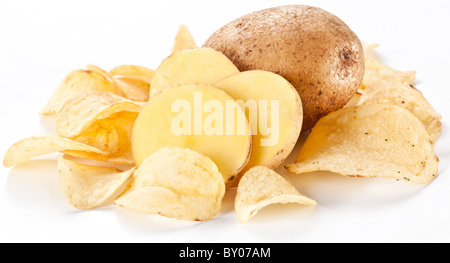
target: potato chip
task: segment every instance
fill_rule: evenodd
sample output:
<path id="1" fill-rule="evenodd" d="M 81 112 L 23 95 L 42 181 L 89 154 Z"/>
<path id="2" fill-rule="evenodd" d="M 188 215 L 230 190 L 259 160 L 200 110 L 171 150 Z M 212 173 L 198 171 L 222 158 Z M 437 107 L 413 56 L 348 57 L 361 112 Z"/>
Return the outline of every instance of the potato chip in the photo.
<path id="1" fill-rule="evenodd" d="M 76 97 L 81 97 L 85 94 L 92 91 L 105 92 L 111 92 L 118 95 L 122 95 L 116 86 L 101 74 L 95 71 L 89 70 L 79 70 L 75 70 L 69 73 L 60 84 L 53 94 L 50 99 L 40 113 L 43 115 L 52 115 L 60 111 L 66 101 Z"/>
<path id="2" fill-rule="evenodd" d="M 441 131 L 441 115 L 437 113 L 421 92 L 406 82 L 399 82 L 381 81 L 373 86 L 375 87 L 363 93 L 358 101 L 358 105 L 365 104 L 387 104 L 399 106 L 408 110 L 416 116 L 422 123 L 429 135 L 432 142 L 434 143 Z"/>
<path id="3" fill-rule="evenodd" d="M 376 53 L 374 49 L 380 45 L 376 44 L 371 44 L 363 42 L 362 44 L 364 52 L 364 57 L 367 58 L 371 58 L 378 59 L 378 54 Z"/>
<path id="4" fill-rule="evenodd" d="M 61 191 L 69 204 L 78 209 L 86 210 L 108 205 L 113 203 L 114 199 L 124 191 L 131 179 L 136 167 L 123 172 L 111 167 L 101 167 L 82 164 L 67 159 L 62 156 L 59 156 L 58 161 L 58 167 Z"/>
<path id="5" fill-rule="evenodd" d="M 120 88 L 111 74 L 105 70 L 98 66 L 92 64 L 88 64 L 86 67 L 86 69 L 91 71 L 99 73 L 101 75 L 110 82 L 117 88 L 119 92 L 121 92 Z M 124 94 L 119 94 L 122 95 Z"/>
<path id="6" fill-rule="evenodd" d="M 91 92 L 82 97 L 74 98 L 68 101 L 57 115 L 56 124 L 56 130 L 58 134 L 64 137 L 71 138 L 78 135 L 94 124 L 96 121 L 110 117 L 112 114 L 125 111 L 132 112 L 140 112 L 144 104 L 133 101 L 127 99 L 109 92 L 102 93 L 98 92 Z"/>
<path id="7" fill-rule="evenodd" d="M 64 151 L 65 154 L 75 157 L 98 161 L 105 162 L 135 165 L 131 147 L 131 139 L 134 123 L 139 113 L 135 112 L 124 111 L 115 113 L 105 119 L 100 120 L 95 123 L 100 125 L 98 126 L 94 125 L 83 133 L 73 138 L 78 141 L 84 141 L 91 144 L 108 150 L 107 154 L 100 154 L 93 152 L 72 149 Z"/>
<path id="8" fill-rule="evenodd" d="M 221 208 L 221 204 L 225 190 L 224 180 L 217 167 L 209 158 L 199 153 L 189 149 L 176 147 L 168 147 L 162 149 L 151 155 L 141 164 L 134 174 L 133 179 L 128 189 L 114 201 L 114 204 L 150 214 L 159 214 L 168 217 L 186 220 L 204 221 L 212 218 L 217 215 Z"/>
<path id="9" fill-rule="evenodd" d="M 274 171 L 264 166 L 255 166 L 248 170 L 243 176 L 239 182 L 235 202 L 235 212 L 240 223 L 245 223 L 261 209 L 271 204 L 282 203 L 280 204 L 293 203 L 297 203 L 303 205 L 317 205 L 316 201 L 299 193 L 294 186 L 293 186 L 280 175 Z"/>
<path id="10" fill-rule="evenodd" d="M 191 33 L 188 28 L 184 25 L 180 25 L 177 33 L 175 39 L 174 44 L 172 48 L 172 54 L 182 50 L 187 49 L 197 48 L 197 46 Z"/>
<path id="11" fill-rule="evenodd" d="M 152 70 L 146 67 L 137 65 L 119 65 L 109 71 L 109 74 L 113 76 L 114 77 L 124 77 L 130 79 L 140 80 L 150 84 L 154 74 L 154 70 Z"/>
<path id="12" fill-rule="evenodd" d="M 68 150 L 72 150 L 81 151 L 89 153 L 94 153 L 100 155 L 106 155 L 107 153 L 89 145 L 88 145 L 55 135 L 48 136 L 42 136 L 26 138 L 19 141 L 10 147 L 6 153 L 2 164 L 6 167 L 11 167 L 16 165 L 27 161 L 33 158 L 52 153 Z"/>
<path id="13" fill-rule="evenodd" d="M 433 180 L 438 175 L 438 158 L 434 152 L 430 137 L 419 120 L 409 111 L 394 105 L 376 104 L 372 105 L 362 105 L 345 108 L 329 114 L 321 119 L 310 133 L 300 151 L 296 163 L 286 167 L 289 171 L 297 174 L 315 171 L 328 171 L 352 177 L 379 177 L 392 178 L 418 184 L 424 184 Z"/>
<path id="14" fill-rule="evenodd" d="M 382 80 L 387 80 L 387 81 L 404 83 L 405 82 L 412 85 L 415 81 L 416 75 L 416 71 L 400 71 L 392 68 L 384 64 L 380 61 L 376 59 L 368 56 L 365 60 L 365 74 L 363 80 L 363 90 L 370 89 L 377 83 Z"/>
<path id="15" fill-rule="evenodd" d="M 120 87 L 125 97 L 132 100 L 144 102 L 148 101 L 149 97 L 150 84 L 148 82 L 138 79 L 126 77 L 116 77 L 115 80 L 116 82 Z"/>
<path id="16" fill-rule="evenodd" d="M 399 106 L 408 110 L 421 120 L 425 128 L 430 135 L 433 144 L 441 131 L 440 114 L 436 112 L 420 91 L 413 86 L 415 79 L 415 71 L 410 71 L 404 72 L 393 69 L 384 64 L 376 58 L 376 54 L 373 49 L 377 45 L 365 45 L 365 52 L 372 54 L 365 57 L 365 74 L 362 86 L 359 90 L 360 95 L 355 95 L 352 99 L 353 105 L 370 104 L 387 104 Z"/>

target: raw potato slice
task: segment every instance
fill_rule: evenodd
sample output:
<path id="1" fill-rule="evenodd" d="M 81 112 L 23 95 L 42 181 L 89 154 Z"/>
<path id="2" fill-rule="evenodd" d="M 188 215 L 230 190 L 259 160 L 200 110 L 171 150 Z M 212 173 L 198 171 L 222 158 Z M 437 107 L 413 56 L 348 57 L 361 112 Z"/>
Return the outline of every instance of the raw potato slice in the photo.
<path id="1" fill-rule="evenodd" d="M 98 149 L 88 145 L 55 135 L 51 135 L 49 136 L 43 136 L 26 138 L 19 141 L 10 147 L 6 153 L 3 161 L 3 165 L 8 168 L 27 161 L 36 157 L 44 155 L 61 151 L 69 150 L 73 150 L 86 152 L 93 153 L 100 155 L 104 155 L 108 154 Z"/>
<path id="2" fill-rule="evenodd" d="M 241 179 L 238 186 L 235 201 L 235 212 L 240 223 L 245 223 L 261 209 L 271 204 L 279 203 L 283 204 L 290 203 L 297 203 L 303 205 L 317 205 L 316 201 L 299 193 L 299 192 L 280 175 L 268 168 L 263 166 L 255 166 L 246 172 Z"/>
<path id="3" fill-rule="evenodd" d="M 263 165 L 269 168 L 274 169 L 280 165 L 290 153 L 295 145 L 301 131 L 303 116 L 302 105 L 300 97 L 294 87 L 284 78 L 276 74 L 266 71 L 255 70 L 238 73 L 226 78 L 213 85 L 221 89 L 241 103 L 251 126 L 253 138 L 252 143 L 252 153 L 247 167 L 252 167 L 258 165 Z"/>
<path id="4" fill-rule="evenodd" d="M 182 50 L 189 49 L 197 48 L 197 46 L 191 33 L 188 28 L 184 25 L 180 25 L 177 34 L 175 38 L 174 44 L 172 48 L 172 54 Z"/>
<path id="5" fill-rule="evenodd" d="M 149 156 L 161 149 L 168 146 L 175 146 L 187 148 L 197 151 L 211 158 L 217 165 L 225 180 L 227 185 L 232 182 L 247 163 L 251 152 L 251 138 L 248 122 L 243 111 L 233 98 L 222 90 L 209 85 L 197 84 L 183 84 L 169 88 L 150 99 L 137 118 L 134 126 L 132 138 L 132 148 L 135 161 L 139 166 Z M 229 109 L 233 114 L 226 114 Z M 235 119 L 229 121 L 227 117 Z"/>
<path id="6" fill-rule="evenodd" d="M 105 92 L 111 92 L 120 95 L 122 94 L 117 88 L 117 86 L 112 83 L 99 72 L 91 70 L 74 70 L 67 75 L 55 91 L 50 99 L 40 113 L 43 115 L 52 115 L 60 111 L 60 109 L 64 106 L 65 102 L 75 97 L 81 97 L 85 94 L 92 91 Z"/>
<path id="7" fill-rule="evenodd" d="M 178 84 L 197 83 L 208 84 L 212 84 L 217 81 L 231 75 L 239 72 L 236 66 L 225 56 L 221 52 L 208 48 L 198 48 L 194 49 L 189 49 L 178 52 L 166 58 L 156 70 L 151 83 L 150 94 L 150 98 L 167 87 Z"/>
<path id="8" fill-rule="evenodd" d="M 127 190 L 115 200 L 114 204 L 124 207 L 151 214 L 159 214 L 168 217 L 186 220 L 204 221 L 212 218 L 220 212 L 222 200 L 225 192 L 224 180 L 217 167 L 211 159 L 197 152 L 186 148 L 172 147 L 168 147 L 159 150 L 154 154 L 145 159 L 134 174 L 132 182 Z"/>
<path id="9" fill-rule="evenodd" d="M 296 163 L 286 166 L 289 171 L 298 174 L 308 172 L 324 170 L 352 177 L 384 177 L 407 181 L 418 184 L 428 183 L 438 175 L 438 159 L 434 151 L 428 134 L 418 119 L 409 111 L 397 106 L 377 104 L 379 105 L 362 105 L 345 108 L 327 115 L 319 121 L 306 140 L 300 151 Z"/>
<path id="10" fill-rule="evenodd" d="M 58 157 L 58 167 L 61 191 L 69 204 L 78 209 L 88 210 L 111 204 L 125 189 L 128 184 L 131 180 L 135 167 L 129 170 L 121 172 L 115 168 L 92 166 L 78 163 L 67 159 L 62 156 Z"/>

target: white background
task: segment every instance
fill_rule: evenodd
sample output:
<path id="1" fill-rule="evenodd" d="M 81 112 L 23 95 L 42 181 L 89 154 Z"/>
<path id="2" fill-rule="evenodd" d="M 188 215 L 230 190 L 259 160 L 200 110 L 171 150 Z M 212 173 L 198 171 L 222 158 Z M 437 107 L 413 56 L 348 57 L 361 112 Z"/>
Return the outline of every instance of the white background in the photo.
<path id="1" fill-rule="evenodd" d="M 449 76 L 450 48 L 449 43 L 450 1 L 252 1 L 170 1 L 12 1 L 0 0 L 0 109 L 1 118 L 0 141 L 0 156 L 4 155 L 8 147 L 18 140 L 33 135 L 49 134 L 54 130 L 50 121 L 37 115 L 58 84 L 69 71 L 94 64 L 108 70 L 119 64 L 135 64 L 155 68 L 169 53 L 179 24 L 187 24 L 199 46 L 218 28 L 241 15 L 264 8 L 286 4 L 308 4 L 318 6 L 335 14 L 347 23 L 363 41 L 380 44 L 379 51 L 383 62 L 397 69 L 417 71 L 417 86 L 443 116 L 442 132 L 434 148 L 440 159 L 440 175 L 430 184 L 421 186 L 379 178 L 375 179 L 349 178 L 334 174 L 284 175 L 303 193 L 319 201 L 316 208 L 293 205 L 274 205 L 262 210 L 245 225 L 240 225 L 236 219 L 233 208 L 234 191 L 227 193 L 220 216 L 208 222 L 189 222 L 148 215 L 113 206 L 87 211 L 76 210 L 67 204 L 60 192 L 54 154 L 28 162 L 11 169 L 0 168 L 0 241 L 5 242 L 450 242 L 450 175 L 449 134 L 450 94 Z M 296 149 L 288 161 L 295 159 Z"/>

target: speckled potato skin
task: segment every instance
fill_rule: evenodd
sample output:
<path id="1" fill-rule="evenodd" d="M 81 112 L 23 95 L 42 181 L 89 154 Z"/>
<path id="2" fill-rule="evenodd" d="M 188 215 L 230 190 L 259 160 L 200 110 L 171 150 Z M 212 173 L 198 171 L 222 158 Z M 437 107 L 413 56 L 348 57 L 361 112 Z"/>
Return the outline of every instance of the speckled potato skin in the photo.
<path id="1" fill-rule="evenodd" d="M 222 52 L 242 71 L 258 69 L 271 71 L 284 77 L 293 84 L 302 99 L 304 114 L 302 131 L 310 130 L 320 118 L 330 112 L 342 108 L 356 92 L 361 84 L 364 73 L 364 55 L 361 43 L 355 33 L 339 18 L 319 8 L 301 5 L 291 5 L 271 8 L 251 13 L 233 21 L 218 30 L 204 43 L 204 47 L 209 47 Z"/>

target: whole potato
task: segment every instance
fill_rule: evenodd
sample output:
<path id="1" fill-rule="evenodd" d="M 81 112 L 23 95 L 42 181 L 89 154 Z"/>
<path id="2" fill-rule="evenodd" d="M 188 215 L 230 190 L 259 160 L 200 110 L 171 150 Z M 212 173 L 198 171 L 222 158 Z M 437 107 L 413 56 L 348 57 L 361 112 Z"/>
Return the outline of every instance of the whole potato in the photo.
<path id="1" fill-rule="evenodd" d="M 301 5 L 289 5 L 276 7 L 254 12 L 237 19 L 224 26 L 211 35 L 203 45 L 222 52 L 242 71 L 257 69 L 271 71 L 282 76 L 292 83 L 298 92 L 302 100 L 304 114 L 302 132 L 311 129 L 320 118 L 330 112 L 342 108 L 353 96 L 361 84 L 364 73 L 364 57 L 362 45 L 356 34 L 340 19 L 334 15 L 319 8 Z"/>

